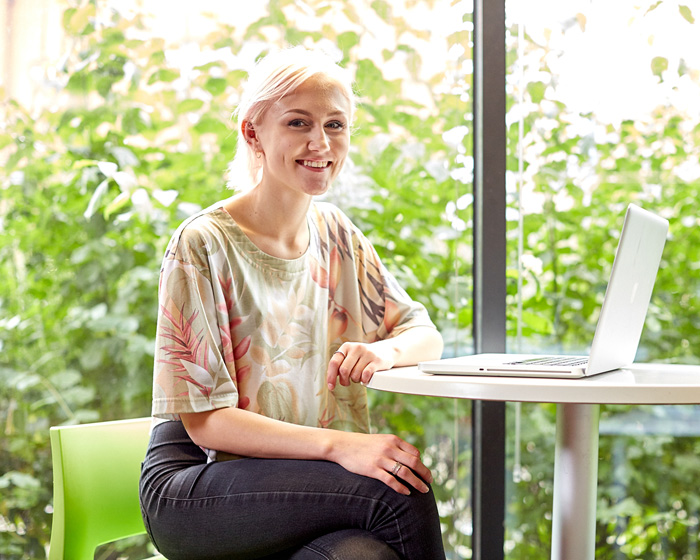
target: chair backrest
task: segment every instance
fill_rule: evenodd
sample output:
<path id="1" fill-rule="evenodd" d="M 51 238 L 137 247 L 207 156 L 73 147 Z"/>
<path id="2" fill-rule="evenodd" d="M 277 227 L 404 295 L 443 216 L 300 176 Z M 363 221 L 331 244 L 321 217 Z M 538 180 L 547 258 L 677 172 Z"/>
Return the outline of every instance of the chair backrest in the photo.
<path id="1" fill-rule="evenodd" d="M 50 428 L 54 485 L 53 522 L 49 555 L 49 560 L 93 560 L 95 550 L 99 545 L 146 532 L 139 508 L 138 487 L 141 463 L 144 458 L 149 438 L 151 418 L 136 419 Z"/>

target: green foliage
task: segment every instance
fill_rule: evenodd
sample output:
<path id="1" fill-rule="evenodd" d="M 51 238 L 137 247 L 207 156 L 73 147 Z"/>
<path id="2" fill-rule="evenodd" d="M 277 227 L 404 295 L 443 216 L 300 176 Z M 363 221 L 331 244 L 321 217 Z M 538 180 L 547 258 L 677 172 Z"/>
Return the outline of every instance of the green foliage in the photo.
<path id="1" fill-rule="evenodd" d="M 548 64 L 554 50 L 527 37 L 524 57 L 534 62 L 538 81 L 526 84 L 522 137 L 517 118 L 508 128 L 508 169 L 515 171 L 520 147 L 524 155 L 524 187 L 522 233 L 516 219 L 508 219 L 508 341 L 510 350 L 585 353 L 592 338 L 627 204 L 634 202 L 669 219 L 670 229 L 637 360 L 700 364 L 699 297 L 700 231 L 696 212 L 700 181 L 700 129 L 696 116 L 687 114 L 670 103 L 661 105 L 643 119 L 612 124 L 572 110 L 556 98 L 556 77 Z M 697 475 L 698 438 L 655 435 L 634 438 L 610 433 L 600 438 L 597 559 L 681 559 L 697 557 L 698 541 L 696 500 L 691 479 Z M 520 469 L 509 489 L 507 535 L 508 559 L 548 559 L 551 528 L 551 496 L 555 408 L 551 405 L 523 405 L 520 412 L 509 406 L 510 418 L 520 415 Z M 649 72 L 662 80 L 673 70 L 691 79 L 691 72 L 681 65 L 674 70 L 665 57 L 652 58 Z M 655 422 L 654 414 L 643 407 L 609 407 L 604 408 L 602 422 L 633 410 L 643 412 L 637 425 Z M 688 425 L 698 413 L 698 407 L 677 407 L 688 414 L 670 425 Z M 519 216 L 518 192 L 513 192 L 509 204 L 510 216 Z M 518 236 L 523 235 L 522 276 L 518 274 Z M 688 8 L 681 5 L 682 25 L 690 23 Z M 514 56 L 508 75 L 518 75 Z M 518 311 L 520 281 L 523 313 Z M 697 69 L 692 79 L 698 84 Z"/>
<path id="2" fill-rule="evenodd" d="M 63 66 L 57 69 L 62 95 L 55 105 L 31 114 L 15 100 L 6 100 L 0 118 L 7 125 L 0 138 L 4 174 L 0 187 L 0 421 L 4 436 L 0 442 L 0 524 L 0 557 L 11 559 L 43 559 L 50 532 L 51 474 L 48 428 L 53 425 L 149 415 L 159 266 L 169 235 L 186 216 L 228 195 L 224 177 L 237 140 L 229 119 L 246 72 L 224 61 L 241 54 L 245 40 L 256 40 L 260 54 L 277 45 L 330 41 L 338 44 L 347 65 L 356 69 L 358 92 L 363 98 L 354 135 L 353 174 L 331 195 L 367 232 L 412 295 L 426 303 L 436 320 L 448 320 L 467 339 L 469 316 L 457 316 L 455 305 L 445 293 L 456 274 L 453 258 L 461 239 L 444 219 L 444 210 L 456 190 L 449 175 L 458 147 L 444 144 L 441 133 L 462 123 L 468 108 L 456 92 L 433 96 L 433 108 L 405 96 L 402 80 L 386 80 L 376 61 L 358 55 L 362 32 L 306 29 L 294 20 L 304 15 L 292 1 L 270 1 L 267 14 L 244 29 L 242 40 L 232 27 L 222 25 L 196 45 L 200 58 L 187 69 L 177 62 L 178 46 L 146 34 L 141 14 L 125 15 L 99 8 L 96 2 L 80 2 L 64 10 L 63 25 L 72 47 Z M 426 405 L 418 398 L 407 408 L 398 397 L 374 395 L 378 428 L 407 434 L 424 448 L 427 439 L 416 423 Z M 429 85 L 416 79 L 422 63 L 414 48 L 401 44 L 396 56 L 406 56 L 412 82 L 428 91 Z M 343 15 L 362 23 L 349 2 L 316 2 L 319 13 Z M 365 7 L 410 35 L 410 28 L 394 15 L 388 2 L 375 2 Z M 468 539 L 454 527 L 461 508 L 444 517 L 450 540 L 464 544 Z M 452 421 L 453 407 L 442 413 L 438 402 L 431 417 L 436 426 Z M 431 300 L 422 289 L 426 284 L 438 287 Z M 390 62 L 396 53 L 385 53 L 384 62 Z M 355 182 L 366 185 L 360 192 L 353 189 Z M 468 276 L 462 263 L 458 274 Z"/>
<path id="3" fill-rule="evenodd" d="M 462 60 L 448 59 L 441 68 L 420 47 L 432 37 L 387 1 L 308 0 L 305 5 L 317 15 L 313 19 L 292 0 L 273 0 L 264 16 L 240 30 L 223 24 L 195 45 L 199 58 L 191 65 L 177 63 L 178 46 L 144 32 L 143 15 L 101 11 L 96 2 L 73 2 L 61 20 L 72 47 L 63 66 L 56 69 L 61 92 L 54 106 L 31 113 L 11 98 L 0 107 L 2 174 L 0 178 L 0 515 L 0 557 L 15 560 L 44 558 L 50 530 L 51 474 L 48 429 L 50 425 L 141 416 L 149 414 L 159 264 L 171 231 L 189 214 L 227 196 L 224 176 L 237 139 L 229 119 L 246 71 L 225 61 L 259 48 L 254 57 L 279 44 L 334 45 L 344 64 L 355 71 L 357 91 L 361 98 L 349 167 L 330 196 L 368 235 L 403 286 L 427 307 L 447 340 L 446 354 L 469 353 L 471 334 L 471 73 Z M 518 279 L 517 222 L 508 220 L 508 343 L 522 336 L 527 346 L 578 352 L 591 338 L 625 205 L 633 201 L 671 218 L 671 232 L 644 336 L 642 359 L 699 362 L 700 243 L 697 213 L 699 182 L 677 171 L 699 159 L 700 127 L 672 106 L 662 106 L 645 121 L 612 124 L 574 113 L 552 96 L 553 74 L 543 53 L 539 76 L 526 87 L 525 170 L 541 210 L 524 215 L 522 277 Z M 679 558 L 697 546 L 698 499 L 689 493 L 698 467 L 696 439 L 609 437 L 601 438 L 598 558 Z M 370 392 L 375 430 L 396 432 L 421 448 L 436 477 L 435 487 L 450 559 L 470 556 L 468 403 Z M 517 413 L 509 407 L 510 437 L 516 413 L 521 415 L 518 469 L 509 488 L 507 531 L 508 559 L 549 557 L 555 408 L 551 405 L 523 405 Z M 698 74 L 659 56 L 648 69 L 660 79 L 675 71 L 697 82 Z M 440 39 L 450 48 L 464 47 L 467 61 L 472 34 L 467 25 Z M 517 170 L 518 124 L 508 127 L 508 169 Z M 388 36 L 385 48 L 366 47 L 379 22 Z M 696 24 L 690 8 L 679 4 L 679 24 Z M 609 407 L 604 417 L 626 413 L 626 407 Z M 623 447 L 627 458 L 625 471 L 615 459 Z M 518 314 L 518 282 L 522 282 L 522 314 Z M 517 199 L 510 190 L 510 211 L 517 211 Z M 510 69 L 516 62 L 515 49 L 509 44 Z M 400 79 L 386 68 L 401 66 Z M 593 128 L 571 126 L 585 119 Z M 348 21 L 345 28 L 326 23 Z"/>

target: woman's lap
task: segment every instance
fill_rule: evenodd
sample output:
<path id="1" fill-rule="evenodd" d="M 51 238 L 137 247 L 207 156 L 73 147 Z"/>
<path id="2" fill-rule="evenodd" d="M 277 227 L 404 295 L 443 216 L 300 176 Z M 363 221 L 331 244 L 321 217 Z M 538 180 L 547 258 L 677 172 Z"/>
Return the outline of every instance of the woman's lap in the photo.
<path id="1" fill-rule="evenodd" d="M 259 558 L 304 560 L 313 558 L 343 560 L 356 557 L 342 552 L 356 546 L 365 551 L 359 558 L 391 559 L 392 552 L 381 545 L 386 542 L 402 559 L 443 558 L 438 516 L 432 492 L 424 495 L 414 490 L 410 496 L 402 496 L 379 481 L 351 473 L 334 463 L 322 461 L 247 459 L 206 464 L 206 456 L 188 437 L 181 423 L 171 422 L 156 426 L 142 474 L 141 499 L 147 526 L 155 544 L 165 556 L 174 560 L 181 558 Z"/>

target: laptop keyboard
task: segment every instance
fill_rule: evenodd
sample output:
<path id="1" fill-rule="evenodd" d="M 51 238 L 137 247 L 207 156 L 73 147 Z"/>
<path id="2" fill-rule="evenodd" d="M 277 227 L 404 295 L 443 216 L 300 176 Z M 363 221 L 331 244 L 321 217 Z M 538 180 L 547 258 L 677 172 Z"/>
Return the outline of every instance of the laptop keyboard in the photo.
<path id="1" fill-rule="evenodd" d="M 546 357 L 528 359 L 519 361 L 508 362 L 508 365 L 537 365 L 565 367 L 574 367 L 584 365 L 588 362 L 587 358 L 578 357 L 552 356 L 544 356 Z"/>

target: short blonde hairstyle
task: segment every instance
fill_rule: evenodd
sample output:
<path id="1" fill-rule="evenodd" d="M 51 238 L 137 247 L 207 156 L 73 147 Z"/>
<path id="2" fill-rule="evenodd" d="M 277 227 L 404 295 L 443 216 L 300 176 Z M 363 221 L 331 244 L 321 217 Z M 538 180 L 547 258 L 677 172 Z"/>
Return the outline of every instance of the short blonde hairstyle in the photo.
<path id="1" fill-rule="evenodd" d="M 258 123 L 268 108 L 287 95 L 292 93 L 312 76 L 321 76 L 337 85 L 350 102 L 349 126 L 353 120 L 357 101 L 353 91 L 351 75 L 348 71 L 337 64 L 329 55 L 317 50 L 310 50 L 303 47 L 292 47 L 269 54 L 260 60 L 251 71 L 243 88 L 241 99 L 233 115 L 238 127 L 238 136 L 235 155 L 228 169 L 228 187 L 238 191 L 250 190 L 260 182 L 262 175 L 262 161 L 256 155 L 247 142 L 242 130 L 242 123 L 246 121 L 252 124 Z"/>

